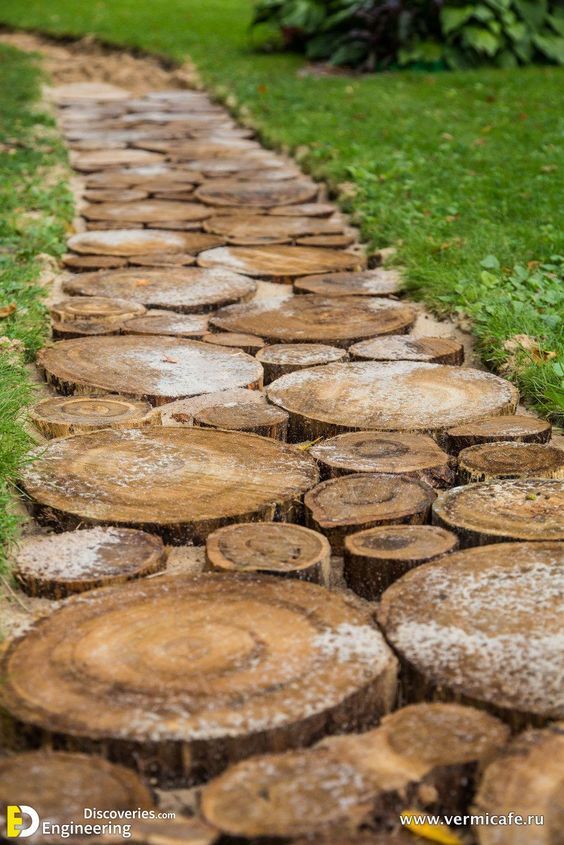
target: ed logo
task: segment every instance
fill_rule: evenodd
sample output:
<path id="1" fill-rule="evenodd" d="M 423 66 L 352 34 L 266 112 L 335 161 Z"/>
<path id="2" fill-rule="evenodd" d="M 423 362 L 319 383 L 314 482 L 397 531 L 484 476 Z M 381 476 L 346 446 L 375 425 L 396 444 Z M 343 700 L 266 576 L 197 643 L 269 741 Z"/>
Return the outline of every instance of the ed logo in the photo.
<path id="1" fill-rule="evenodd" d="M 25 805 L 7 805 L 6 810 L 6 834 L 8 838 L 25 838 L 34 834 L 38 829 L 40 820 L 38 814 L 32 807 Z M 24 816 L 29 820 L 24 824 Z"/>

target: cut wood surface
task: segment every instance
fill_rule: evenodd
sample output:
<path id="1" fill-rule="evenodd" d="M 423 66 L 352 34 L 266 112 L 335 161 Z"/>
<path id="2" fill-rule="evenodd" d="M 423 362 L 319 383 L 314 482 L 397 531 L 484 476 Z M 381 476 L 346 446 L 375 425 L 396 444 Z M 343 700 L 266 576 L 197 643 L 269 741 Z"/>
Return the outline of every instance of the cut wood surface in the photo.
<path id="1" fill-rule="evenodd" d="M 320 218 L 302 217 L 289 217 L 258 215 L 243 213 L 239 215 L 215 216 L 205 221 L 204 226 L 205 231 L 222 236 L 230 243 L 238 245 L 259 245 L 271 243 L 286 243 L 305 235 L 316 234 L 339 234 L 342 230 L 342 226 Z"/>
<path id="2" fill-rule="evenodd" d="M 202 233 L 184 234 L 164 229 L 129 229 L 125 228 L 105 231 L 97 231 L 83 232 L 68 239 L 68 247 L 78 253 L 117 256 L 130 256 L 155 252 L 177 252 L 182 253 L 206 249 L 206 245 L 214 236 Z"/>
<path id="3" fill-rule="evenodd" d="M 508 441 L 539 443 L 545 443 L 550 440 L 552 428 L 550 422 L 531 416 L 513 415 L 515 416 L 490 417 L 467 424 L 454 427 L 447 432 L 447 445 L 449 450 L 457 455 L 460 450 L 471 446 L 489 442 Z"/>
<path id="4" fill-rule="evenodd" d="M 196 262 L 195 256 L 187 253 L 156 252 L 145 254 L 138 254 L 129 256 L 128 261 L 129 265 L 134 266 L 159 267 L 177 267 L 194 265 Z"/>
<path id="5" fill-rule="evenodd" d="M 397 272 L 380 268 L 358 272 L 346 272 L 324 273 L 307 276 L 297 279 L 294 283 L 294 289 L 296 293 L 310 293 L 331 296 L 365 295 L 369 296 L 386 295 L 397 293 L 400 287 L 400 278 Z"/>
<path id="6" fill-rule="evenodd" d="M 242 173 L 244 178 L 248 178 L 249 172 L 254 172 L 268 166 L 271 172 L 281 172 L 284 178 L 288 176 L 295 178 L 299 173 L 295 168 L 287 166 L 282 160 L 275 157 L 266 157 L 257 153 L 250 155 L 235 155 L 231 157 L 223 157 L 195 159 L 191 161 L 191 167 L 200 172 L 207 178 L 239 177 Z"/>
<path id="7" fill-rule="evenodd" d="M 281 409 L 271 405 L 250 404 L 242 403 L 241 404 L 212 406 L 197 412 L 194 417 L 194 425 L 228 430 L 245 431 L 259 435 L 285 441 L 287 437 L 288 414 Z"/>
<path id="8" fill-rule="evenodd" d="M 356 240 L 356 235 L 352 232 L 338 234 L 317 234 L 298 237 L 295 242 L 299 245 L 307 247 L 311 247 L 343 249 L 352 245 Z"/>
<path id="9" fill-rule="evenodd" d="M 74 321 L 92 320 L 97 322 L 113 324 L 143 315 L 146 310 L 144 306 L 138 303 L 119 298 L 111 298 L 103 296 L 76 296 L 56 303 L 49 307 L 52 318 L 56 321 L 68 323 Z"/>
<path id="10" fill-rule="evenodd" d="M 131 400 L 115 396 L 48 397 L 30 408 L 29 416 L 34 425 L 47 437 L 65 437 L 73 434 L 84 433 L 102 428 L 139 428 L 151 424 L 151 406 L 147 401 Z"/>
<path id="11" fill-rule="evenodd" d="M 265 376 L 265 384 L 270 382 L 289 372 L 314 366 L 345 360 L 347 356 L 346 350 L 324 344 L 306 343 L 300 344 L 276 344 L 265 346 L 256 353 L 256 358 L 263 365 Z"/>
<path id="12" fill-rule="evenodd" d="M 69 322 L 62 322 L 56 321 L 52 322 L 51 329 L 53 339 L 58 340 L 65 340 L 88 337 L 115 335 L 120 333 L 121 329 L 121 323 L 115 323 L 90 319 L 82 320 L 77 319 Z"/>
<path id="13" fill-rule="evenodd" d="M 229 270 L 192 268 L 156 268 L 138 269 L 130 268 L 122 270 L 76 275 L 64 282 L 63 287 L 66 293 L 85 297 L 116 296 L 153 308 L 168 309 L 185 313 L 203 312 L 247 298 L 254 293 L 257 284 L 252 280 Z"/>
<path id="14" fill-rule="evenodd" d="M 210 569 L 223 572 L 260 572 L 273 575 L 290 577 L 322 583 L 330 565 L 331 549 L 327 539 L 322 535 L 304 527 L 285 523 L 249 523 L 224 527 L 208 536 L 206 543 L 206 564 Z"/>
<path id="15" fill-rule="evenodd" d="M 122 101 L 129 98 L 130 92 L 121 87 L 107 83 L 90 81 L 88 82 L 73 82 L 57 86 L 51 90 L 51 96 L 60 106 L 82 104 L 92 104 L 93 101 L 97 101 L 97 105 L 104 103 L 112 103 L 115 101 Z"/>
<path id="16" fill-rule="evenodd" d="M 391 361 L 407 360 L 441 364 L 458 365 L 462 364 L 464 360 L 464 348 L 462 343 L 454 339 L 439 337 L 428 337 L 392 336 L 384 339 L 376 338 L 353 345 L 350 349 L 350 355 L 353 360 L 368 360 Z"/>
<path id="17" fill-rule="evenodd" d="M 52 441 L 35 452 L 37 459 L 23 470 L 22 481 L 31 508 L 39 520 L 60 528 L 72 528 L 78 525 L 111 524 L 151 530 L 176 544 L 192 541 L 202 542 L 211 531 L 227 523 L 263 519 L 289 521 L 299 512 L 300 497 L 316 483 L 318 475 L 314 460 L 305 453 L 278 441 L 249 434 L 196 428 L 153 428 L 125 431 L 104 430 Z M 186 493 L 198 490 L 197 496 Z"/>
<path id="18" fill-rule="evenodd" d="M 345 433 L 318 443 L 313 446 L 309 453 L 320 463 L 323 478 L 330 478 L 349 473 L 371 472 L 399 474 L 421 479 L 435 487 L 443 488 L 453 485 L 455 472 L 451 469 L 449 456 L 443 452 L 431 437 L 420 434 L 409 434 L 362 431 Z"/>
<path id="19" fill-rule="evenodd" d="M 371 601 L 377 600 L 385 589 L 411 569 L 455 551 L 458 546 L 458 539 L 456 535 L 437 526 L 423 525 L 395 525 L 393 526 L 380 526 L 348 535 L 344 542 L 344 577 L 348 587 L 364 598 Z"/>
<path id="20" fill-rule="evenodd" d="M 517 479 L 475 483 L 442 492 L 433 507 L 433 521 L 437 524 L 456 532 L 462 547 L 513 540 L 543 541 L 548 540 L 564 540 L 564 524 L 561 516 L 564 511 L 564 482 L 559 480 L 529 479 Z"/>
<path id="21" fill-rule="evenodd" d="M 58 600 L 72 594 L 123 582 L 155 573 L 166 567 L 166 551 L 161 539 L 145 532 L 125 528 L 107 527 L 96 527 L 89 529 L 48 535 L 32 536 L 21 541 L 14 555 L 14 575 L 19 585 L 27 595 Z"/>
<path id="22" fill-rule="evenodd" d="M 363 256 L 338 250 L 334 250 L 311 247 L 281 245 L 281 246 L 247 247 L 219 247 L 202 252 L 198 258 L 199 265 L 205 267 L 223 267 L 252 276 L 267 279 L 290 279 L 310 273 L 315 270 L 324 270 L 328 271 L 361 269 L 366 262 Z"/>
<path id="23" fill-rule="evenodd" d="M 332 364 L 286 375 L 268 386 L 269 400 L 289 411 L 293 437 L 304 440 L 330 436 L 352 429 L 367 429 L 442 434 L 448 427 L 494 414 L 510 414 L 514 412 L 518 399 L 518 391 L 507 381 L 484 371 L 415 362 L 353 362 Z"/>
<path id="24" fill-rule="evenodd" d="M 262 383 L 262 367 L 257 361 L 239 350 L 223 348 L 181 338 L 161 336 L 141 336 L 130 335 L 87 338 L 61 341 L 38 352 L 37 362 L 47 381 L 64 395 L 91 393 L 118 393 L 126 397 L 145 400 L 157 405 L 180 398 L 237 387 L 260 387 Z"/>
<path id="25" fill-rule="evenodd" d="M 378 298 L 366 298 L 354 297 L 330 298 L 313 295 L 290 297 L 280 302 L 266 300 L 240 304 L 222 309 L 212 317 L 211 323 L 223 330 L 258 334 L 269 342 L 318 342 L 336 346 L 346 346 L 360 338 L 406 330 L 413 324 L 415 317 L 414 309 L 407 305 Z"/>
<path id="26" fill-rule="evenodd" d="M 162 425 L 173 427 L 192 425 L 195 414 L 204 409 L 221 406 L 231 406 L 239 404 L 250 404 L 267 405 L 266 396 L 260 391 L 241 388 L 227 390 L 218 391 L 169 403 L 155 410 L 155 416 Z"/>
<path id="27" fill-rule="evenodd" d="M 116 202 L 121 203 L 130 203 L 146 199 L 148 196 L 148 192 L 140 188 L 117 188 L 113 189 L 96 189 L 84 191 L 83 198 L 90 203 L 112 203 Z M 82 210 L 83 216 L 89 217 Z"/>
<path id="28" fill-rule="evenodd" d="M 163 576 L 91 592 L 69 599 L 63 607 L 38 622 L 25 636 L 11 643 L 2 655 L 0 702 L 18 724 L 40 727 L 46 737 L 56 733 L 58 744 L 66 740 L 76 748 L 83 746 L 134 766 L 159 781 L 188 782 L 218 773 L 230 763 L 260 752 L 289 749 L 312 741 L 329 732 L 360 729 L 391 709 L 396 688 L 396 660 L 372 620 L 371 606 L 302 580 L 263 576 L 209 574 L 197 576 Z"/>
<path id="29" fill-rule="evenodd" d="M 335 206 L 329 203 L 319 202 L 312 202 L 308 203 L 300 203 L 284 206 L 278 206 L 267 209 L 267 213 L 276 216 L 301 216 L 328 217 L 332 216 L 337 210 Z"/>
<path id="30" fill-rule="evenodd" d="M 253 355 L 265 345 L 263 339 L 255 335 L 241 333 L 221 332 L 215 333 L 208 333 L 201 339 L 205 342 L 221 346 L 232 347 L 239 348 L 248 353 Z"/>
<path id="31" fill-rule="evenodd" d="M 62 257 L 62 261 L 65 267 L 73 272 L 114 269 L 127 266 L 127 259 L 123 257 L 104 255 L 81 255 L 69 254 Z"/>
<path id="32" fill-rule="evenodd" d="M 174 152 L 177 167 L 179 159 L 191 162 L 206 157 L 226 157 L 230 158 L 235 154 L 243 154 L 247 152 L 252 155 L 260 151 L 260 146 L 255 142 L 246 139 L 226 138 L 212 141 L 208 138 L 204 140 L 197 139 L 181 141 L 171 146 L 171 141 L 161 141 L 157 140 L 151 145 L 154 150 L 159 150 L 169 155 Z"/>
<path id="33" fill-rule="evenodd" d="M 196 198 L 211 206 L 239 206 L 246 209 L 256 207 L 268 208 L 278 206 L 308 202 L 316 197 L 319 188 L 315 183 L 303 180 L 294 180 L 275 182 L 265 180 L 243 181 L 233 179 L 215 180 L 199 186 L 195 193 Z"/>
<path id="34" fill-rule="evenodd" d="M 81 213 L 86 219 L 98 221 L 118 221 L 124 223 L 157 223 L 162 226 L 165 222 L 186 221 L 201 221 L 213 214 L 209 208 L 200 203 L 159 200 L 155 199 L 135 202 L 94 203 L 81 209 Z"/>
<path id="35" fill-rule="evenodd" d="M 508 441 L 480 444 L 463 449 L 458 455 L 458 479 L 460 484 L 506 478 L 564 478 L 564 451 L 554 446 Z"/>
<path id="36" fill-rule="evenodd" d="M 564 691 L 561 680 L 562 592 L 564 588 L 564 545 L 557 543 L 508 543 L 464 550 L 414 569 L 386 590 L 380 603 L 378 618 L 387 638 L 405 663 L 404 696 L 411 700 L 431 695 L 476 701 L 502 713 L 517 729 L 532 719 L 541 720 L 560 718 L 564 715 Z"/>
<path id="37" fill-rule="evenodd" d="M 429 520 L 432 504 L 436 495 L 428 485 L 420 481 L 399 476 L 369 473 L 348 475 L 322 482 L 307 493 L 304 499 L 306 519 L 306 525 L 326 535 L 335 554 L 342 553 L 345 535 L 374 526 L 405 523 L 422 524 Z"/>
<path id="38" fill-rule="evenodd" d="M 172 311 L 159 311 L 155 309 L 143 316 L 128 320 L 122 324 L 121 331 L 125 334 L 148 335 L 168 335 L 181 337 L 202 339 L 208 328 L 208 318 L 206 314 L 192 314 L 176 313 Z"/>
<path id="39" fill-rule="evenodd" d="M 110 149 L 71 154 L 71 164 L 74 169 L 85 172 L 112 169 L 120 167 L 130 166 L 153 165 L 163 161 L 163 156 L 157 153 L 131 149 L 119 150 Z"/>
<path id="40" fill-rule="evenodd" d="M 176 168 L 166 163 L 156 165 L 122 168 L 109 172 L 91 173 L 84 177 L 87 188 L 92 189 L 109 189 L 139 187 L 145 190 L 157 190 L 159 186 L 163 186 L 173 184 L 177 190 L 180 185 L 192 185 L 202 181 L 202 175 L 192 169 Z"/>

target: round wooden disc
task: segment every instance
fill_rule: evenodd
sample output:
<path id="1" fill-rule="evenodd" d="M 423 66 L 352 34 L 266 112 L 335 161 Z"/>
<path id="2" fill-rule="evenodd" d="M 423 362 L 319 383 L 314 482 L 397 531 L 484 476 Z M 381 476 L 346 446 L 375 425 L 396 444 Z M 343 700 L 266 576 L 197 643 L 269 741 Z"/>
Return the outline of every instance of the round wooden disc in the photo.
<path id="1" fill-rule="evenodd" d="M 308 181 L 291 180 L 274 183 L 268 180 L 244 181 L 225 179 L 227 180 L 214 180 L 200 186 L 196 191 L 196 197 L 206 204 L 214 206 L 238 206 L 245 208 L 260 207 L 264 208 L 308 202 L 316 197 L 318 186 Z"/>
<path id="2" fill-rule="evenodd" d="M 224 157 L 231 158 L 235 153 L 243 155 L 247 153 L 253 155 L 260 151 L 261 147 L 253 141 L 242 138 L 218 138 L 214 141 L 198 139 L 190 140 L 182 140 L 171 146 L 170 141 L 155 141 L 151 146 L 153 150 L 157 148 L 169 156 L 174 156 L 176 163 L 183 160 L 192 162 L 207 157 Z"/>
<path id="3" fill-rule="evenodd" d="M 288 167 L 282 160 L 275 157 L 267 157 L 254 152 L 252 155 L 225 157 L 206 158 L 191 160 L 191 167 L 200 172 L 207 178 L 236 178 L 243 174 L 243 178 L 247 179 L 249 172 L 264 171 L 267 167 L 272 174 L 281 172 L 284 178 L 294 178 L 300 174 L 294 167 Z"/>
<path id="4" fill-rule="evenodd" d="M 29 595 L 60 599 L 69 595 L 149 575 L 165 568 L 166 552 L 161 539 L 144 532 L 125 528 L 106 527 L 97 527 L 89 529 L 27 538 L 21 542 L 15 554 L 14 574 L 22 590 Z"/>
<path id="5" fill-rule="evenodd" d="M 84 192 L 84 199 L 91 203 L 129 203 L 147 199 L 148 192 L 139 188 L 135 188 L 123 189 L 117 188 L 115 189 L 108 189 L 88 190 Z M 82 213 L 87 217 L 89 215 Z"/>
<path id="6" fill-rule="evenodd" d="M 204 314 L 181 314 L 170 311 L 161 311 L 153 310 L 146 315 L 126 321 L 121 328 L 123 334 L 146 335 L 168 335 L 181 337 L 202 339 L 208 327 L 208 317 Z"/>
<path id="7" fill-rule="evenodd" d="M 564 482 L 557 480 L 519 479 L 476 483 L 442 492 L 433 508 L 433 521 L 458 533 L 462 547 L 510 540 L 564 540 L 564 525 L 562 519 L 564 507 Z"/>
<path id="8" fill-rule="evenodd" d="M 109 189 L 139 187 L 145 190 L 157 189 L 168 184 L 173 184 L 177 190 L 180 185 L 190 185 L 202 181 L 202 175 L 192 170 L 171 167 L 167 162 L 157 165 L 123 168 L 106 172 L 88 174 L 85 178 L 87 188 L 100 188 Z"/>
<path id="9" fill-rule="evenodd" d="M 359 728 L 390 709 L 395 694 L 397 662 L 371 619 L 371 607 L 308 582 L 265 576 L 207 574 L 146 579 L 76 597 L 36 624 L 26 636 L 12 643 L 3 654 L 1 702 L 14 719 L 56 734 L 59 742 L 66 736 L 76 748 L 82 744 L 135 766 L 157 778 L 192 780 L 219 772 L 228 764 L 261 751 L 289 749 L 328 733 Z"/>
<path id="10" fill-rule="evenodd" d="M 77 272 L 93 270 L 103 270 L 120 268 L 127 266 L 127 259 L 122 257 L 103 255 L 76 255 L 70 254 L 63 256 L 62 261 L 65 267 L 73 272 Z"/>
<path id="11" fill-rule="evenodd" d="M 54 340 L 66 340 L 85 337 L 92 337 L 114 335 L 119 334 L 121 330 L 121 325 L 119 322 L 113 323 L 107 321 L 91 320 L 87 319 L 85 320 L 73 320 L 69 322 L 64 322 L 54 321 L 51 326 L 52 336 Z"/>
<path id="12" fill-rule="evenodd" d="M 283 243 L 292 241 L 301 236 L 311 234 L 333 234 L 338 233 L 342 230 L 340 226 L 320 218 L 296 217 L 287 217 L 247 214 L 210 217 L 204 224 L 205 231 L 225 237 L 229 243 L 241 245 L 259 245 L 271 243 Z"/>
<path id="13" fill-rule="evenodd" d="M 564 546 L 558 543 L 508 543 L 465 550 L 417 568 L 405 575 L 385 592 L 381 600 L 378 618 L 387 638 L 406 663 L 406 697 L 419 698 L 426 683 L 445 696 L 463 697 L 512 715 L 516 728 L 523 717 L 560 718 L 564 715 L 564 699 L 560 675 L 562 616 L 561 598 L 564 587 Z"/>
<path id="14" fill-rule="evenodd" d="M 38 450 L 38 459 L 23 472 L 23 484 L 42 521 L 73 528 L 78 524 L 116 524 L 150 530 L 175 543 L 204 540 L 208 533 L 224 524 L 252 519 L 289 519 L 298 508 L 301 495 L 317 482 L 317 470 L 312 458 L 290 446 L 271 439 L 242 433 L 193 428 L 153 428 L 128 431 L 105 430 L 52 441 Z M 186 491 L 198 489 L 198 496 L 186 495 Z"/>
<path id="15" fill-rule="evenodd" d="M 175 267 L 195 265 L 196 261 L 195 256 L 185 253 L 154 252 L 155 253 L 141 254 L 129 256 L 129 265 L 134 266 L 161 267 Z"/>
<path id="16" fill-rule="evenodd" d="M 357 272 L 342 272 L 318 274 L 299 278 L 294 283 L 295 293 L 312 293 L 327 296 L 337 296 L 360 295 L 370 296 L 387 295 L 397 293 L 400 288 L 400 279 L 399 274 L 392 270 L 385 270 L 381 268 Z"/>
<path id="17" fill-rule="evenodd" d="M 104 296 L 124 298 L 151 308 L 168 309 L 185 313 L 205 312 L 226 304 L 247 298 L 255 292 L 256 285 L 253 280 L 227 270 L 215 269 L 206 270 L 199 268 L 162 268 L 134 269 L 129 269 L 74 276 L 63 284 L 64 291 L 75 296 L 90 297 Z"/>
<path id="18" fill-rule="evenodd" d="M 244 388 L 237 388 L 229 390 L 218 391 L 169 403 L 156 410 L 155 414 L 158 418 L 161 425 L 175 427 L 188 425 L 192 426 L 195 414 L 204 409 L 224 405 L 232 406 L 236 404 L 253 404 L 266 405 L 267 401 L 264 393 L 258 390 L 251 390 Z"/>
<path id="19" fill-rule="evenodd" d="M 188 245 L 191 236 L 167 230 L 147 229 L 115 229 L 106 231 L 91 231 L 73 235 L 68 241 L 68 247 L 78 253 L 92 253 L 98 255 L 109 255 L 126 256 L 159 252 L 184 252 L 189 251 Z M 212 237 L 208 235 L 202 237 Z"/>
<path id="20" fill-rule="evenodd" d="M 39 402 L 30 409 L 29 416 L 34 425 L 47 437 L 65 437 L 73 434 L 84 433 L 102 428 L 138 428 L 150 424 L 151 405 L 145 401 L 128 400 L 119 396 L 92 396 L 70 397 L 50 397 Z"/>
<path id="21" fill-rule="evenodd" d="M 507 441 L 470 446 L 459 453 L 458 464 L 458 479 L 461 484 L 479 481 L 488 481 L 497 478 L 564 478 L 564 451 L 554 446 Z"/>
<path id="22" fill-rule="evenodd" d="M 273 575 L 291 577 L 320 583 L 330 563 L 331 551 L 329 543 L 323 535 L 303 527 L 286 523 L 249 523 L 224 527 L 211 534 L 206 540 L 206 563 L 213 570 L 224 572 L 260 572 Z"/>
<path id="23" fill-rule="evenodd" d="M 371 601 L 377 600 L 385 589 L 409 570 L 415 567 L 455 551 L 459 545 L 457 535 L 436 526 L 424 525 L 393 525 L 391 526 L 380 526 L 348 535 L 344 542 L 344 577 L 348 587 L 364 598 Z"/>
<path id="24" fill-rule="evenodd" d="M 68 299 L 53 304 L 49 309 L 52 316 L 55 321 L 67 322 L 89 320 L 106 323 L 114 323 L 144 315 L 146 310 L 144 306 L 138 303 L 119 298 L 111 298 L 103 296 L 74 296 Z"/>
<path id="25" fill-rule="evenodd" d="M 328 365 L 286 375 L 269 386 L 268 393 L 270 400 L 289 411 L 299 439 L 314 439 L 320 436 L 329 436 L 351 429 L 370 429 L 412 432 L 440 433 L 453 425 L 496 413 L 507 414 L 514 412 L 518 399 L 517 390 L 508 382 L 491 374 L 477 370 L 414 362 L 379 363 L 375 362 L 354 362 Z"/>
<path id="26" fill-rule="evenodd" d="M 257 334 L 269 342 L 318 342 L 338 346 L 346 346 L 358 338 L 407 330 L 414 322 L 415 312 L 410 306 L 377 298 L 342 297 L 338 299 L 310 295 L 290 297 L 280 302 L 258 301 L 223 308 L 212 317 L 211 323 L 223 330 Z"/>
<path id="27" fill-rule="evenodd" d="M 326 535 L 335 554 L 342 554 L 344 538 L 348 534 L 374 526 L 405 523 L 422 524 L 428 521 L 435 494 L 428 485 L 420 481 L 400 476 L 366 473 L 348 475 L 322 482 L 306 494 L 304 501 L 306 516 L 306 525 Z"/>
<path id="28" fill-rule="evenodd" d="M 324 217 L 331 217 L 338 209 L 330 203 L 314 202 L 309 203 L 299 203 L 286 206 L 278 206 L 268 209 L 268 213 L 275 216 L 301 216 Z"/>
<path id="29" fill-rule="evenodd" d="M 454 339 L 438 337 L 424 337 L 416 338 L 408 336 L 391 336 L 384 339 L 376 338 L 361 342 L 352 346 L 349 351 L 352 359 L 357 360 L 397 361 L 405 360 L 454 365 L 461 365 L 464 360 L 464 349 L 463 344 Z"/>
<path id="30" fill-rule="evenodd" d="M 280 440 L 286 440 L 288 421 L 288 414 L 275 406 L 265 404 L 249 403 L 241 403 L 208 407 L 197 412 L 194 417 L 194 424 L 204 427 L 251 432 L 262 436 L 274 438 Z"/>
<path id="31" fill-rule="evenodd" d="M 249 247 L 220 247 L 206 251 L 200 254 L 197 262 L 204 267 L 214 267 L 219 266 L 264 279 L 279 279 L 292 278 L 310 273 L 315 269 L 337 270 L 360 269 L 366 261 L 362 256 L 337 250 L 308 247 L 282 245 L 281 246 Z"/>
<path id="32" fill-rule="evenodd" d="M 78 339 L 58 342 L 53 346 L 40 351 L 37 361 L 47 380 L 65 395 L 97 391 L 115 393 L 136 399 L 142 399 L 157 405 L 180 398 L 236 387 L 260 387 L 262 383 L 262 366 L 252 358 L 239 350 L 222 348 L 176 337 L 130 335 Z"/>
<path id="33" fill-rule="evenodd" d="M 295 343 L 293 344 L 276 344 L 265 346 L 257 352 L 256 357 L 264 367 L 266 384 L 287 373 L 297 370 L 328 363 L 345 360 L 348 356 L 344 349 L 323 344 L 301 344 Z"/>
<path id="34" fill-rule="evenodd" d="M 94 203 L 81 210 L 82 215 L 88 220 L 117 221 L 124 223 L 156 223 L 162 226 L 167 222 L 184 221 L 201 221 L 212 214 L 209 208 L 199 203 L 156 200 L 134 202 Z"/>
<path id="35" fill-rule="evenodd" d="M 73 169 L 84 172 L 105 170 L 124 167 L 156 164 L 163 161 L 163 156 L 158 153 L 135 149 L 126 149 L 122 150 L 108 149 L 71 154 L 71 164 Z"/>
<path id="36" fill-rule="evenodd" d="M 418 478 L 436 487 L 450 487 L 454 481 L 454 471 L 450 468 L 449 458 L 431 437 L 420 434 L 387 433 L 370 431 L 346 433 L 326 440 L 313 446 L 310 453 L 321 465 L 322 477 L 329 478 L 351 473 L 371 472 L 397 474 Z"/>
<path id="37" fill-rule="evenodd" d="M 456 454 L 462 449 L 471 446 L 489 442 L 506 441 L 545 443 L 550 440 L 552 428 L 550 422 L 530 416 L 513 415 L 509 416 L 492 417 L 452 428 L 447 433 L 447 445 L 450 451 Z"/>
<path id="38" fill-rule="evenodd" d="M 220 346 L 233 347 L 239 348 L 248 353 L 253 355 L 265 345 L 263 339 L 253 335 L 241 333 L 218 332 L 216 333 L 208 333 L 201 339 L 205 342 Z"/>
<path id="39" fill-rule="evenodd" d="M 356 234 L 352 232 L 347 233 L 335 234 L 316 234 L 304 236 L 297 238 L 295 242 L 300 246 L 339 249 L 344 249 L 352 245 L 356 240 Z"/>

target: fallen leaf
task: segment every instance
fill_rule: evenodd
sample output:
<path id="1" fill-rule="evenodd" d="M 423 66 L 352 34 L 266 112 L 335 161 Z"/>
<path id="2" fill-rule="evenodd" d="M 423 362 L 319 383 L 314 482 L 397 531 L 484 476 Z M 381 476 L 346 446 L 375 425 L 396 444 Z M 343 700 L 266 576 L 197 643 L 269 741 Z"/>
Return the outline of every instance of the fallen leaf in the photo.
<path id="1" fill-rule="evenodd" d="M 15 312 L 17 307 L 15 303 L 11 303 L 4 306 L 0 306 L 0 318 L 5 318 L 11 315 Z"/>
<path id="2" fill-rule="evenodd" d="M 296 445 L 296 449 L 303 451 L 307 451 L 313 446 L 324 438 L 320 437 L 316 439 L 311 441 L 306 441 Z"/>
<path id="3" fill-rule="evenodd" d="M 525 334 L 519 334 L 512 337 L 504 343 L 503 348 L 508 352 L 512 353 L 507 363 L 512 369 L 516 369 L 515 354 L 522 350 L 527 352 L 535 363 L 543 363 L 557 357 L 557 352 L 541 348 L 537 339 Z"/>
<path id="4" fill-rule="evenodd" d="M 427 840 L 445 845 L 462 845 L 462 841 L 459 836 L 452 831 L 445 825 L 419 821 L 424 815 L 418 810 L 405 810 L 400 815 L 411 820 L 403 821 L 403 826 L 417 836 Z"/>

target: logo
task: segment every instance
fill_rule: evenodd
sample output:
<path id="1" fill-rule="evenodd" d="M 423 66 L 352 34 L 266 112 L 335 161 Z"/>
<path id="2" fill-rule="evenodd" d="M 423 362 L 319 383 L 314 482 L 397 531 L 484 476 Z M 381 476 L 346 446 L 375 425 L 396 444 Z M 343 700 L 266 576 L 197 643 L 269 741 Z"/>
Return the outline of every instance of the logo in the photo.
<path id="1" fill-rule="evenodd" d="M 31 807 L 27 805 L 7 805 L 6 810 L 6 836 L 9 838 L 26 838 L 32 836 L 38 829 L 40 820 L 37 812 Z M 25 824 L 23 817 L 27 817 Z"/>

